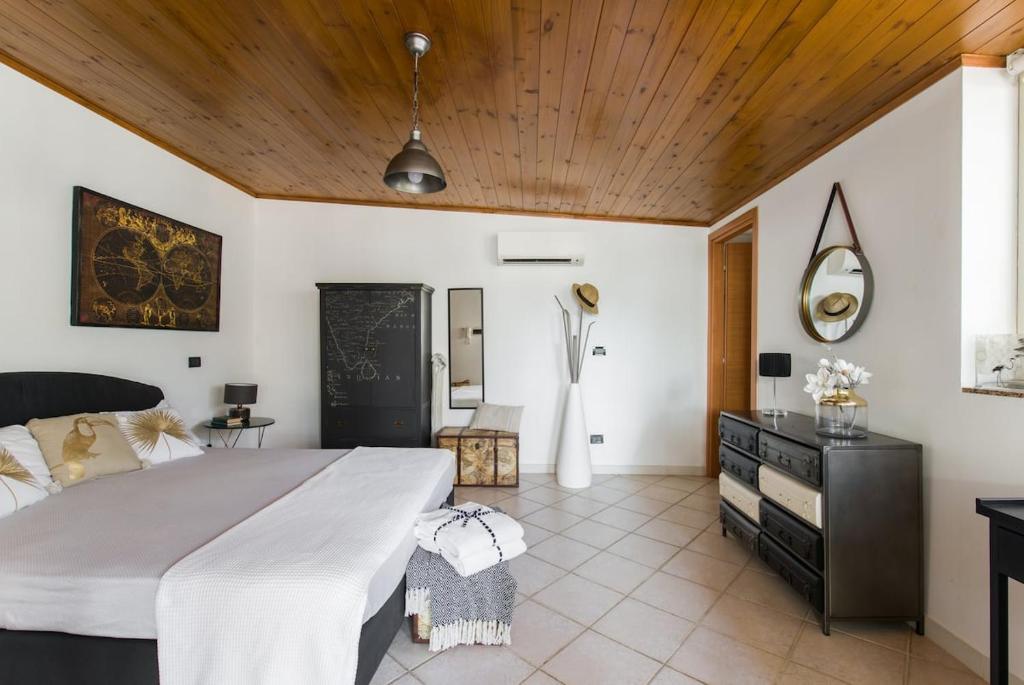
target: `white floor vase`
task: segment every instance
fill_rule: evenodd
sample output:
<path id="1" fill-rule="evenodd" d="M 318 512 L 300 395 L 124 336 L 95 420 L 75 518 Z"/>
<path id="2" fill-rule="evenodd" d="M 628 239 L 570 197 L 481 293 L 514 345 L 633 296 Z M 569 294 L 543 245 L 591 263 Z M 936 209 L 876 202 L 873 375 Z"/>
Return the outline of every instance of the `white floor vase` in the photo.
<path id="1" fill-rule="evenodd" d="M 571 383 L 567 395 L 563 417 L 556 464 L 556 473 L 557 481 L 560 486 L 571 488 L 585 488 L 590 486 L 592 474 L 589 440 L 584 414 L 580 387 L 578 383 Z"/>

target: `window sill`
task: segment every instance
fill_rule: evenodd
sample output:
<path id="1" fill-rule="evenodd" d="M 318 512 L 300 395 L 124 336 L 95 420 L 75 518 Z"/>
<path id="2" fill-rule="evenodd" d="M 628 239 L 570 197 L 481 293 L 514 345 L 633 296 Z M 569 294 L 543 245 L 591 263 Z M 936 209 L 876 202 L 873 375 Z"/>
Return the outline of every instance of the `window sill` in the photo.
<path id="1" fill-rule="evenodd" d="M 1001 388 L 993 387 L 962 387 L 962 393 L 1020 398 L 1024 398 L 1024 389 Z"/>

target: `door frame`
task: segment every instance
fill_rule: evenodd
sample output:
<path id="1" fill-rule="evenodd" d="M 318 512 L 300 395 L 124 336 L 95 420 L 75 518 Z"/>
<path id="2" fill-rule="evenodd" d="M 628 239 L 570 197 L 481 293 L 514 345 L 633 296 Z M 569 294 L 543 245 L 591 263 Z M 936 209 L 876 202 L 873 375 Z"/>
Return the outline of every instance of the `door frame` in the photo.
<path id="1" fill-rule="evenodd" d="M 705 470 L 708 477 L 715 477 L 719 474 L 717 434 L 718 416 L 722 409 L 724 390 L 724 372 L 722 366 L 722 359 L 724 343 L 724 299 L 725 283 L 722 245 L 737 236 L 750 230 L 752 237 L 751 281 L 751 409 L 757 409 L 757 326 L 758 244 L 758 208 L 754 207 L 708 235 L 708 346 L 706 444 Z"/>

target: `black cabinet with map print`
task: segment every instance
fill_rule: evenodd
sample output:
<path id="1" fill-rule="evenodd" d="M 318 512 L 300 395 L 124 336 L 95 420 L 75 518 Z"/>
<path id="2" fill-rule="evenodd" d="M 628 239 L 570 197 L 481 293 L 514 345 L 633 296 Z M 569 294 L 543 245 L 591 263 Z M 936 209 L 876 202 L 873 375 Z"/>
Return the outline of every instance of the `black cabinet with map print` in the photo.
<path id="1" fill-rule="evenodd" d="M 431 340 L 431 287 L 423 284 L 365 284 L 319 283 L 321 317 L 321 444 L 323 448 L 353 448 L 359 446 L 384 446 L 410 447 L 430 445 L 431 386 L 430 377 Z"/>

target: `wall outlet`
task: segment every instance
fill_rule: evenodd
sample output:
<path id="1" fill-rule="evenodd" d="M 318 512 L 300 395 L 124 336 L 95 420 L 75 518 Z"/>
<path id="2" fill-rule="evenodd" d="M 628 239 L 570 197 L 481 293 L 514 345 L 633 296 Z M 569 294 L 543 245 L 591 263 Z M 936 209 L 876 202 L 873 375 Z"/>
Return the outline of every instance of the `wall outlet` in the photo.
<path id="1" fill-rule="evenodd" d="M 188 357 L 188 368 L 196 368 L 201 367 L 202 362 L 201 361 L 201 357 L 197 356 Z"/>
<path id="2" fill-rule="evenodd" d="M 590 434 L 590 444 L 604 444 L 604 434 Z"/>

